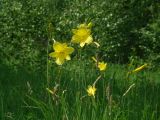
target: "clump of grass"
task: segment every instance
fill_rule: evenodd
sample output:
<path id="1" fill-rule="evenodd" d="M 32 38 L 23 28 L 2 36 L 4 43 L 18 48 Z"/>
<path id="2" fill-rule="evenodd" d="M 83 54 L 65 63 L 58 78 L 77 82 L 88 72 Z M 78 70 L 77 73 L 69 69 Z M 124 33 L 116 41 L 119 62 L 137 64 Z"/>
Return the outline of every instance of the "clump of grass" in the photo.
<path id="1" fill-rule="evenodd" d="M 53 99 L 53 96 L 49 93 L 46 90 L 44 75 L 40 74 L 38 75 L 32 74 L 28 75 L 28 73 L 19 71 L 15 74 L 11 69 L 5 67 L 1 67 L 2 72 L 0 73 L 1 79 L 0 93 L 1 97 L 0 112 L 2 120 L 9 119 L 8 116 L 12 117 L 14 119 L 39 119 L 41 120 L 46 119 L 50 120 L 55 119 L 80 119 L 84 120 L 91 119 L 100 119 L 104 120 L 109 119 L 121 119 L 119 120 L 127 119 L 140 119 L 144 120 L 150 118 L 148 119 L 158 120 L 160 107 L 159 105 L 160 97 L 159 95 L 160 85 L 157 81 L 159 81 L 159 71 L 155 72 L 149 71 L 143 71 L 137 74 L 137 82 L 133 88 L 124 96 L 123 95 L 131 84 L 132 79 L 134 82 L 134 76 L 130 76 L 130 82 L 126 78 L 126 73 L 125 66 L 110 64 L 110 69 L 108 69 L 97 83 L 96 87 L 97 89 L 95 96 L 95 98 L 91 97 L 86 97 L 81 99 L 82 96 L 87 95 L 86 89 L 89 84 L 94 83 L 97 77 L 97 70 L 93 67 L 94 63 L 87 66 L 84 61 L 78 62 L 76 60 L 64 65 L 60 79 L 61 79 L 61 83 L 56 94 L 60 97 Z M 109 117 L 109 112 L 108 99 L 106 95 L 106 90 L 109 81 L 114 72 L 115 72 L 114 78 L 112 78 L 111 86 L 112 90 L 112 113 Z M 54 75 L 57 73 L 57 68 L 53 67 L 50 72 L 52 76 L 50 77 L 51 81 L 50 89 L 55 87 Z M 27 82 L 28 80 L 33 91 L 32 94 L 28 94 Z M 77 70 L 77 66 L 79 66 Z"/>

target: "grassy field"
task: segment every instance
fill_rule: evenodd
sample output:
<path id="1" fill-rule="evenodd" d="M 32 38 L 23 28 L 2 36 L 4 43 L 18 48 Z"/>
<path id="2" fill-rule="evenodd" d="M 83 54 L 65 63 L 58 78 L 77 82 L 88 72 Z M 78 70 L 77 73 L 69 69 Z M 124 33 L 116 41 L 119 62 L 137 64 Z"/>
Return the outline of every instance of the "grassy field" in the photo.
<path id="1" fill-rule="evenodd" d="M 134 74 L 132 74 L 127 78 L 126 76 L 129 69 L 127 65 L 109 64 L 105 72 L 101 73 L 96 69 L 94 64 L 90 61 L 89 63 L 80 61 L 72 61 L 65 64 L 60 68 L 55 65 L 50 67 L 48 75 L 48 83 L 46 77 L 46 70 L 43 75 L 43 73 L 29 73 L 29 71 L 24 71 L 23 69 L 19 69 L 16 71 L 6 66 L 1 65 L 0 82 L 0 116 L 1 120 L 160 120 L 160 97 L 159 93 L 160 89 L 160 71 L 154 71 L 148 68 L 144 69 L 144 70 Z M 88 96 L 87 91 L 88 85 L 92 85 L 94 83 L 98 76 L 102 77 L 96 82 L 96 86 L 97 90 L 94 98 L 93 96 Z M 46 89 L 47 87 L 52 90 L 54 89 L 55 93 L 53 94 L 49 93 Z"/>
<path id="2" fill-rule="evenodd" d="M 0 28 L 2 28 L 0 35 L 0 113 L 0 120 L 160 120 L 160 58 L 159 52 L 160 50 L 159 42 L 160 38 L 160 5 L 158 1 L 148 0 L 92 0 L 39 0 L 35 1 L 31 0 L 3 0 L 0 3 Z"/>

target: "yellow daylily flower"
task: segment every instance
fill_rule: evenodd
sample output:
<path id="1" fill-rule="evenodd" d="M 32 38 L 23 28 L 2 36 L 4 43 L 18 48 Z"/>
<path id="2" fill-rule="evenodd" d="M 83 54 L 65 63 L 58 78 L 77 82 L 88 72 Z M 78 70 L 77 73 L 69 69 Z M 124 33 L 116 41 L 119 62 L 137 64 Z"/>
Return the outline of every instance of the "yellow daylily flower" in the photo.
<path id="1" fill-rule="evenodd" d="M 142 70 L 148 66 L 148 64 L 145 64 L 141 66 L 136 68 L 136 69 L 133 70 L 128 72 L 127 74 L 127 78 L 128 78 L 130 74 L 138 72 Z"/>
<path id="2" fill-rule="evenodd" d="M 87 90 L 88 96 L 92 96 L 95 97 L 96 90 L 95 86 L 93 86 L 89 85 Z"/>
<path id="3" fill-rule="evenodd" d="M 73 29 L 72 31 L 74 35 L 73 34 L 71 42 L 75 43 L 79 43 L 80 45 L 80 47 L 84 47 L 86 43 L 87 44 L 91 44 L 93 40 L 91 33 L 91 29 L 92 23 L 87 24 L 89 25 L 85 24 L 81 24 L 76 28 L 78 29 Z"/>
<path id="4" fill-rule="evenodd" d="M 103 60 L 102 62 L 98 62 L 98 68 L 101 70 L 99 71 L 103 71 L 106 70 L 107 64 L 106 62 L 105 64 Z"/>
<path id="5" fill-rule="evenodd" d="M 55 42 L 53 45 L 54 52 L 53 52 L 48 55 L 53 58 L 56 58 L 56 62 L 58 65 L 62 65 L 63 64 L 65 60 L 70 60 L 71 58 L 70 59 L 70 54 L 72 54 L 74 50 L 74 48 L 70 47 L 68 47 L 66 43 L 63 43 Z"/>
<path id="6" fill-rule="evenodd" d="M 107 63 L 103 62 L 105 61 L 99 62 L 95 59 L 95 57 L 92 57 L 93 60 L 97 63 L 98 62 L 98 67 L 100 71 L 102 71 L 106 70 L 107 66 Z"/>
<path id="7" fill-rule="evenodd" d="M 132 73 L 138 72 L 142 70 L 147 67 L 147 64 L 145 64 L 141 66 L 132 71 Z"/>

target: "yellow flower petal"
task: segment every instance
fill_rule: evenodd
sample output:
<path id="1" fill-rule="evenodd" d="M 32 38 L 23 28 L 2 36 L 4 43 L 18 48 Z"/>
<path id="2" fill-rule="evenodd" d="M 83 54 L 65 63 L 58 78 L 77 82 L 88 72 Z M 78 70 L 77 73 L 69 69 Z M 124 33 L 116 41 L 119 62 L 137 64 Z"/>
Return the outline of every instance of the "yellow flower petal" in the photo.
<path id="1" fill-rule="evenodd" d="M 79 37 L 77 35 L 73 35 L 75 36 L 72 36 L 72 38 L 71 42 L 74 43 L 79 43 L 80 41 Z"/>
<path id="2" fill-rule="evenodd" d="M 76 29 L 72 29 L 72 31 L 75 35 L 77 32 L 77 30 Z"/>
<path id="3" fill-rule="evenodd" d="M 80 47 L 84 47 L 85 46 L 85 42 L 81 42 L 80 45 Z"/>
<path id="4" fill-rule="evenodd" d="M 85 43 L 89 44 L 92 43 L 93 39 L 92 36 L 88 36 L 88 37 L 85 42 Z"/>
<path id="5" fill-rule="evenodd" d="M 57 58 L 56 61 L 56 62 L 58 65 L 62 65 L 64 63 L 64 59 Z"/>
<path id="6" fill-rule="evenodd" d="M 83 28 L 88 26 L 84 23 L 82 24 L 81 24 L 77 27 L 79 28 Z"/>
<path id="7" fill-rule="evenodd" d="M 70 47 L 67 47 L 65 50 L 66 53 L 69 54 L 73 53 L 74 52 L 74 48 Z"/>
<path id="8" fill-rule="evenodd" d="M 138 72 L 142 70 L 146 67 L 147 67 L 147 64 L 145 64 L 137 68 L 130 73 L 133 73 Z"/>
<path id="9" fill-rule="evenodd" d="M 93 86 L 89 85 L 87 90 L 88 96 L 92 96 L 95 97 L 96 90 L 95 86 Z"/>
<path id="10" fill-rule="evenodd" d="M 54 52 L 53 52 L 49 54 L 49 56 L 54 58 L 55 57 L 58 55 Z"/>
<path id="11" fill-rule="evenodd" d="M 66 46 L 67 48 L 67 44 L 66 43 L 62 43 L 56 42 L 53 44 L 53 49 L 58 52 L 58 51 L 62 51 Z"/>
<path id="12" fill-rule="evenodd" d="M 68 54 L 66 57 L 66 60 L 71 60 L 70 56 Z"/>

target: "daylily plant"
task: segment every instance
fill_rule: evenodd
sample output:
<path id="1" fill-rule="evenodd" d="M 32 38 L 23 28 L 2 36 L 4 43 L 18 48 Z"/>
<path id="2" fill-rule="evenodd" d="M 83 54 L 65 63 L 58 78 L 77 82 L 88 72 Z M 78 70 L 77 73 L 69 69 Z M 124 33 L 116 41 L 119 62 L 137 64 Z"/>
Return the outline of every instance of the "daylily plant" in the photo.
<path id="1" fill-rule="evenodd" d="M 87 90 L 88 96 L 92 96 L 95 97 L 96 90 L 95 86 L 93 86 L 89 85 Z"/>
<path id="2" fill-rule="evenodd" d="M 70 60 L 71 58 L 70 59 L 70 54 L 72 54 L 74 50 L 74 48 L 70 47 L 68 47 L 66 43 L 55 42 L 53 45 L 54 52 L 50 53 L 49 56 L 53 58 L 56 58 L 56 62 L 58 65 L 62 65 L 63 64 L 65 60 Z"/>
<path id="3" fill-rule="evenodd" d="M 80 47 L 84 47 L 86 43 L 87 44 L 91 44 L 93 40 L 91 33 L 91 29 L 92 23 L 87 24 L 89 25 L 85 24 L 81 24 L 76 28 L 78 29 L 73 29 L 72 31 L 74 35 L 73 34 L 71 42 L 75 43 L 79 43 L 80 45 Z"/>

